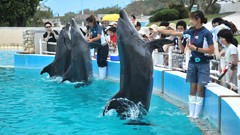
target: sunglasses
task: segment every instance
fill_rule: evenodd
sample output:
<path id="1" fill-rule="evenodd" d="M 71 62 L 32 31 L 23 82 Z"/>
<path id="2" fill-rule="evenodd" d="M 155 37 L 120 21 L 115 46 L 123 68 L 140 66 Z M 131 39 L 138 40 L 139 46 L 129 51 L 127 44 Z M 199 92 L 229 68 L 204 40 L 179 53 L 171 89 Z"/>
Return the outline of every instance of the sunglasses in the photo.
<path id="1" fill-rule="evenodd" d="M 51 28 L 51 26 L 47 26 L 44 28 Z"/>

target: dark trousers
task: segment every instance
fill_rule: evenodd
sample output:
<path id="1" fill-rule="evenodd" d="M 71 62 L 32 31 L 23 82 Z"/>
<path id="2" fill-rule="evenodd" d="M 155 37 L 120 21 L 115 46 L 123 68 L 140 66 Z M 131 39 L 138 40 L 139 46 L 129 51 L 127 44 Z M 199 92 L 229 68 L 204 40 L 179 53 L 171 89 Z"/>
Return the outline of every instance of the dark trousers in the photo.
<path id="1" fill-rule="evenodd" d="M 97 61 L 98 67 L 103 67 L 107 66 L 107 60 L 109 49 L 108 45 L 106 45 L 98 49 L 97 50 Z"/>

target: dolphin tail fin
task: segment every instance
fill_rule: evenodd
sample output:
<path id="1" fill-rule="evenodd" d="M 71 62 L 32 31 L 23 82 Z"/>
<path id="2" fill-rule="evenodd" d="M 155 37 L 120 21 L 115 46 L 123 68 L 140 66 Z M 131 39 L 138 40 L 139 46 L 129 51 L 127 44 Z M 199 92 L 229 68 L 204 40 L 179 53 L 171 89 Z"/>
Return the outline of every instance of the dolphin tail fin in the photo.
<path id="1" fill-rule="evenodd" d="M 173 42 L 173 41 L 166 39 L 157 39 L 153 40 L 147 43 L 150 47 L 151 51 L 151 52 L 155 49 L 159 49 L 160 52 L 164 52 L 163 47 L 165 44 L 172 44 Z"/>
<path id="2" fill-rule="evenodd" d="M 51 71 L 52 67 L 52 63 L 47 66 L 45 67 L 44 68 L 41 72 L 40 74 L 42 75 L 43 73 L 47 72 L 50 76 L 51 78 L 52 74 Z"/>
<path id="3" fill-rule="evenodd" d="M 102 45 L 98 43 L 94 42 L 90 42 L 88 43 L 91 49 L 92 48 L 98 49 L 102 47 Z"/>

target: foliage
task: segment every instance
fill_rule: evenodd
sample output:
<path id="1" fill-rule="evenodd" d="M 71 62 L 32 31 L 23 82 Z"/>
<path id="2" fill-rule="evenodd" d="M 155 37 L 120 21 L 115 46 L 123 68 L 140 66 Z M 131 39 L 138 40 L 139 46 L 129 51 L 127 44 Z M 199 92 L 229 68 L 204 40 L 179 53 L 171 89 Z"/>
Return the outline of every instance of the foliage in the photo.
<path id="1" fill-rule="evenodd" d="M 72 21 L 70 20 L 76 16 L 76 14 L 72 12 L 70 12 L 66 13 L 63 17 L 60 17 L 60 20 L 62 24 L 66 24 L 67 22 Z"/>
<path id="2" fill-rule="evenodd" d="M 168 8 L 161 10 L 157 12 L 149 19 L 151 21 L 149 22 L 163 21 L 167 21 L 174 20 L 178 19 L 179 13 L 179 11 L 175 9 L 166 9 Z"/>
<path id="3" fill-rule="evenodd" d="M 210 5 L 212 6 L 207 10 L 206 14 L 212 14 L 219 13 L 221 7 L 220 6 L 220 5 L 215 3 L 214 5 Z"/>
<path id="4" fill-rule="evenodd" d="M 186 7 L 184 5 L 180 4 L 168 4 L 167 6 L 169 7 L 167 8 L 174 9 L 178 10 L 179 14 L 178 19 L 188 18 L 188 11 Z"/>
<path id="5" fill-rule="evenodd" d="M 219 13 L 215 14 L 207 14 L 206 17 L 208 20 L 209 21 L 210 21 L 215 18 L 218 17 L 222 17 L 233 14 L 235 12 L 226 12 L 228 13 L 217 14 Z M 175 23 L 175 25 L 178 21 L 182 20 L 186 22 L 188 25 L 189 23 L 189 18 L 184 18 L 186 19 L 180 19 L 172 21 L 168 21 L 171 23 Z M 155 24 L 159 26 L 160 22 L 152 22 L 147 25 L 148 26 L 152 26 L 150 25 Z"/>
<path id="6" fill-rule="evenodd" d="M 120 7 L 119 8 L 117 4 L 116 6 L 104 8 L 101 8 L 95 11 L 94 10 L 94 14 L 118 14 L 119 13 L 121 8 Z"/>
<path id="7" fill-rule="evenodd" d="M 37 10 L 37 6 L 40 4 L 38 3 L 42 0 L 1 0 L 0 9 L 0 26 L 26 26 L 27 22 L 33 17 Z"/>
<path id="8" fill-rule="evenodd" d="M 45 19 L 50 19 L 54 18 L 53 15 L 52 10 L 51 12 L 50 8 L 48 8 L 48 11 L 40 11 L 42 10 L 38 9 L 34 16 L 31 20 L 31 22 L 30 20 L 27 24 L 27 26 L 31 26 L 34 27 L 34 26 L 36 27 L 43 26 L 43 24 L 42 20 Z"/>

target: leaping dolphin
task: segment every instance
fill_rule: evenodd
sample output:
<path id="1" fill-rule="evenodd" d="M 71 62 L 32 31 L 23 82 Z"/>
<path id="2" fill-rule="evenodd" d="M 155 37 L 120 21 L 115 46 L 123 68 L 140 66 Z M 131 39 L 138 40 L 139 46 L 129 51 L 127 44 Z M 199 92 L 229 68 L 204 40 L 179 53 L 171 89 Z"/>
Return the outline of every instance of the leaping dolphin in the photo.
<path id="1" fill-rule="evenodd" d="M 111 109 L 115 109 L 120 116 L 124 116 L 129 111 L 128 109 L 132 107 L 141 105 L 143 109 L 141 110 L 144 115 L 148 113 L 152 93 L 153 85 L 153 70 L 152 53 L 154 49 L 159 48 L 162 52 L 163 50 L 162 46 L 165 44 L 169 44 L 173 42 L 166 39 L 159 39 L 148 42 L 145 42 L 140 36 L 129 20 L 127 13 L 122 9 L 120 12 L 120 17 L 118 21 L 117 28 L 117 41 L 120 60 L 120 88 L 119 92 L 112 97 L 108 102 L 105 107 L 103 112 L 103 116 Z"/>
<path id="2" fill-rule="evenodd" d="M 68 80 L 71 82 L 80 82 L 76 87 L 78 87 L 90 84 L 92 80 L 93 74 L 92 65 L 92 61 L 90 52 L 90 48 L 97 48 L 101 47 L 101 44 L 95 43 L 90 43 L 87 41 L 86 40 L 79 28 L 75 20 L 76 19 L 72 19 L 71 35 L 72 47 L 71 60 L 71 64 L 70 66 L 63 76 L 61 82 Z"/>
<path id="3" fill-rule="evenodd" d="M 46 72 L 51 76 L 49 77 L 57 76 L 61 76 L 66 72 L 69 67 L 71 63 L 71 41 L 69 35 L 69 28 L 70 24 L 69 23 L 65 26 L 67 27 L 63 27 L 59 35 L 57 42 L 57 48 L 55 58 L 53 62 L 44 68 L 41 72 L 41 74 L 45 73 Z"/>

